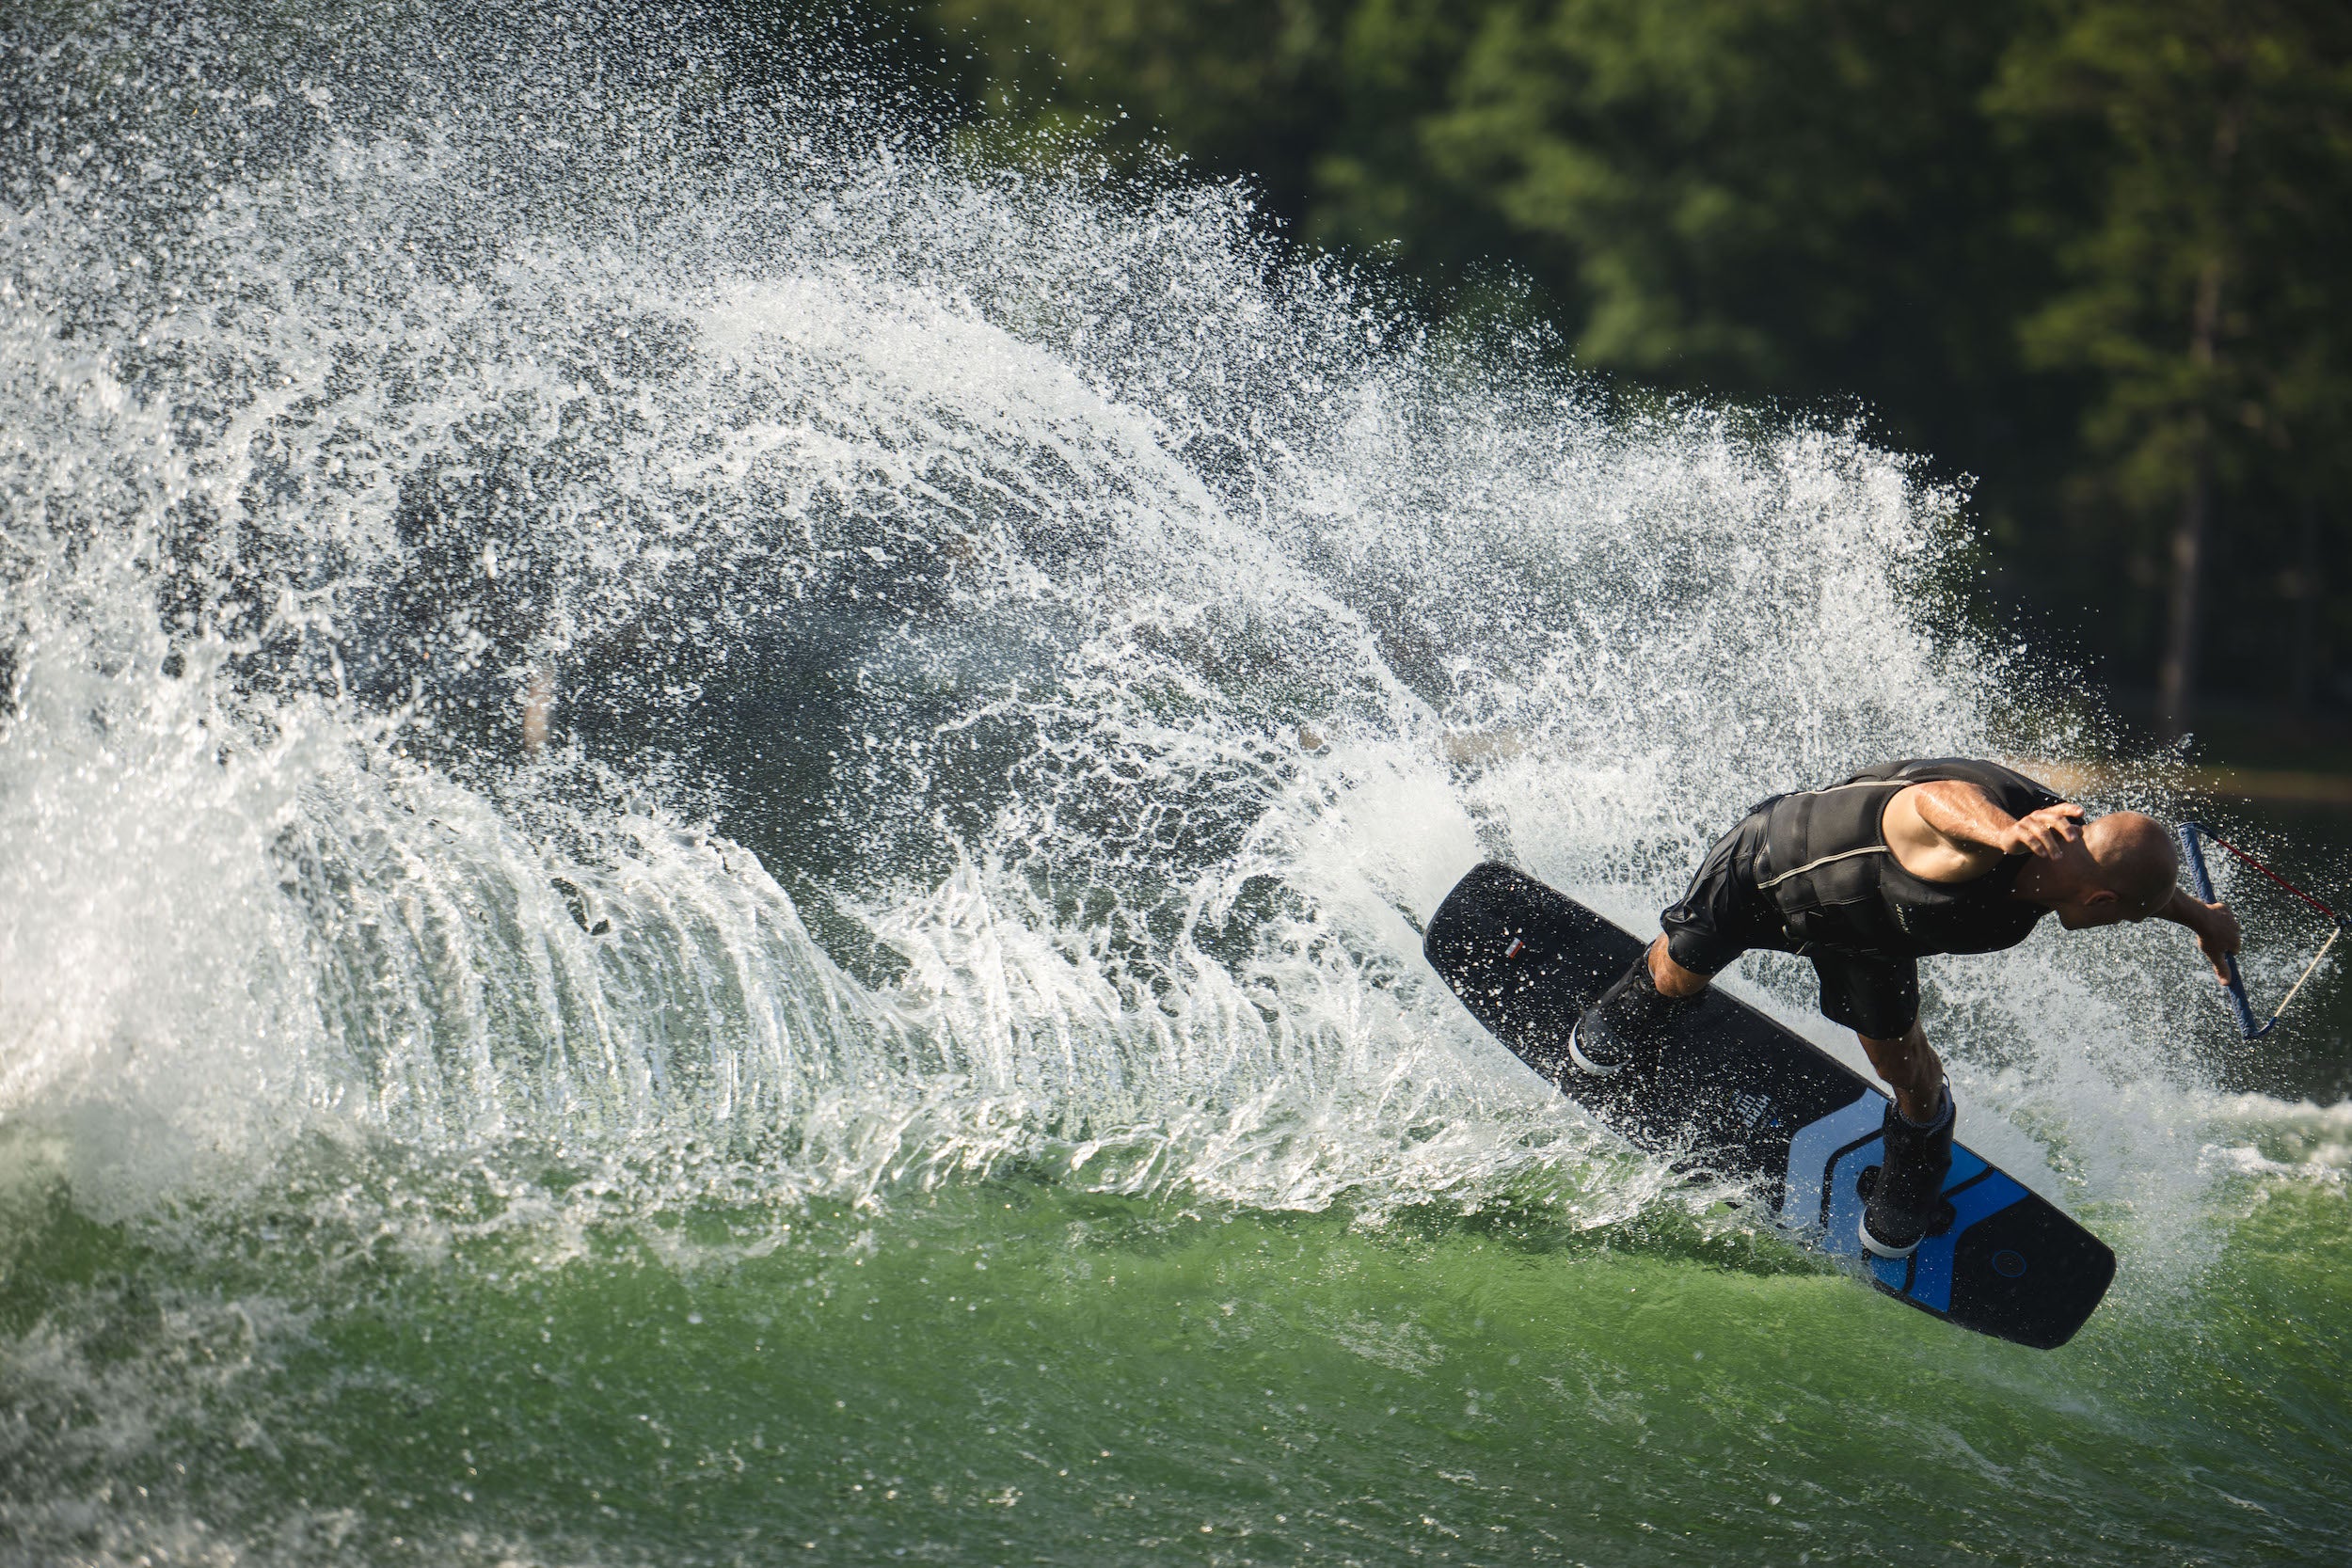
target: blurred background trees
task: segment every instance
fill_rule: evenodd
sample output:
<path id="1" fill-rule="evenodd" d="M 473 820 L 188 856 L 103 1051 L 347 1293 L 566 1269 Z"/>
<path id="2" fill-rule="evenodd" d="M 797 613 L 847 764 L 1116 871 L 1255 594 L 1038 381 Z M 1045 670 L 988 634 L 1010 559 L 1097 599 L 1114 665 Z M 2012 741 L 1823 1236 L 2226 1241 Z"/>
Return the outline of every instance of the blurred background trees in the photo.
<path id="1" fill-rule="evenodd" d="M 2095 531 L 2160 564 L 2166 593 L 2155 719 L 2170 734 L 2193 719 L 2201 666 L 2250 690 L 2274 687 L 2305 710 L 2318 694 L 2327 525 L 2342 534 L 2347 374 L 2342 317 L 2352 299 L 2352 9 L 2222 0 L 2082 0 L 2047 7 L 2008 55 L 1985 106 L 2020 151 L 2074 147 L 2065 209 L 2046 201 L 2024 215 L 2058 262 L 2061 283 L 2014 324 L 2029 363 L 2085 375 L 2067 498 Z M 2226 628 L 2207 658 L 2203 622 Z"/>
<path id="2" fill-rule="evenodd" d="M 1041 133 L 1142 168 L 1168 148 L 1202 178 L 1248 181 L 1272 220 L 1303 243 L 1393 262 L 1436 316 L 1541 315 L 1583 367 L 1664 388 L 1867 417 L 1872 434 L 1974 480 L 1991 555 L 1990 603 L 2092 669 L 2125 712 L 2166 737 L 2199 731 L 2201 755 L 2297 766 L 2352 766 L 2352 372 L 2344 343 L 2352 278 L 2352 8 L 2317 0 L 834 0 L 872 20 L 950 98 L 981 144 L 1010 149 Z"/>

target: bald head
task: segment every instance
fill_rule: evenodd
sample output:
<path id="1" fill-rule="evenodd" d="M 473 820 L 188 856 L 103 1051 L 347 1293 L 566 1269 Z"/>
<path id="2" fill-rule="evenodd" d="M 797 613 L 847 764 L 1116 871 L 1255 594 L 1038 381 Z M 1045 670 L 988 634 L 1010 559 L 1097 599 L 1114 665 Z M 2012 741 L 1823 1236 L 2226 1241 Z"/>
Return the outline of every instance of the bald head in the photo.
<path id="1" fill-rule="evenodd" d="M 2177 882 L 2178 860 L 2172 838 L 2163 825 L 2141 813 L 2117 812 L 2089 822 L 2084 830 L 2083 844 L 2096 868 L 2096 879 L 2118 897 L 2128 918 L 2143 918 L 2168 900 Z"/>

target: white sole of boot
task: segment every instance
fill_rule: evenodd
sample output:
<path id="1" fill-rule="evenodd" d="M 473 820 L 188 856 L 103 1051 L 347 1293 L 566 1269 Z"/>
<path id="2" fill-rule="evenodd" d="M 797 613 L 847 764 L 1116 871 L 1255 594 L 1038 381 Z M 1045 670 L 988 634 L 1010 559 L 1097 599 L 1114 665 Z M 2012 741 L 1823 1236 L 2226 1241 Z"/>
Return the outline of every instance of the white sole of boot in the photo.
<path id="1" fill-rule="evenodd" d="M 1572 1028 L 1567 1043 L 1567 1051 L 1572 1062 L 1579 1071 L 1588 1076 L 1598 1078 L 1613 1077 L 1623 1071 L 1623 1064 L 1602 1064 L 1595 1062 L 1582 1053 L 1579 1044 L 1581 1020 Z"/>

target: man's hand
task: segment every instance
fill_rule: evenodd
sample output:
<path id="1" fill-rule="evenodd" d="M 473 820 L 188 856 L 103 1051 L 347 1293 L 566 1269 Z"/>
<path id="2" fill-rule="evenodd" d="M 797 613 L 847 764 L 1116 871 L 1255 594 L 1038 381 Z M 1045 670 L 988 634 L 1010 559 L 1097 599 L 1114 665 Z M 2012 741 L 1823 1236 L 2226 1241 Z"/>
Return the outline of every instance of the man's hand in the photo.
<path id="1" fill-rule="evenodd" d="M 2063 802 L 2033 812 L 2012 823 L 1993 847 L 2007 854 L 2024 852 L 2053 861 L 2061 858 L 2067 845 L 2080 842 L 2083 832 L 2083 809 L 2073 802 Z"/>

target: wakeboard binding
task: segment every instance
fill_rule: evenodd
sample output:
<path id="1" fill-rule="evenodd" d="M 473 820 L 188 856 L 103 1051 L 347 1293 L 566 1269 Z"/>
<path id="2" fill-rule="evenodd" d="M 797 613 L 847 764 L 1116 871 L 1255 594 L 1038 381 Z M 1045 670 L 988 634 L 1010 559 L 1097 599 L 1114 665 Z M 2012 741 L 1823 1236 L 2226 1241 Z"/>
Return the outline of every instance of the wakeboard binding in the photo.
<path id="1" fill-rule="evenodd" d="M 1890 1259 L 1909 1257 L 1928 1236 L 1938 1234 L 1954 1221 L 1954 1208 L 1941 1196 L 1952 1162 L 1955 1105 L 1947 1086 L 1940 1085 L 1940 1113 L 1926 1124 L 1912 1122 L 1889 1101 L 1881 1124 L 1884 1164 L 1862 1171 L 1857 1186 L 1866 1202 L 1859 1225 L 1861 1243 L 1873 1255 Z"/>
<path id="2" fill-rule="evenodd" d="M 1656 1061 L 1660 1045 L 1673 1026 L 1697 1005 L 1697 998 L 1669 998 L 1658 990 L 1645 951 L 1577 1020 L 1567 1040 L 1567 1053 L 1576 1071 L 1593 1078 L 1613 1078 L 1630 1067 L 1638 1069 Z"/>

